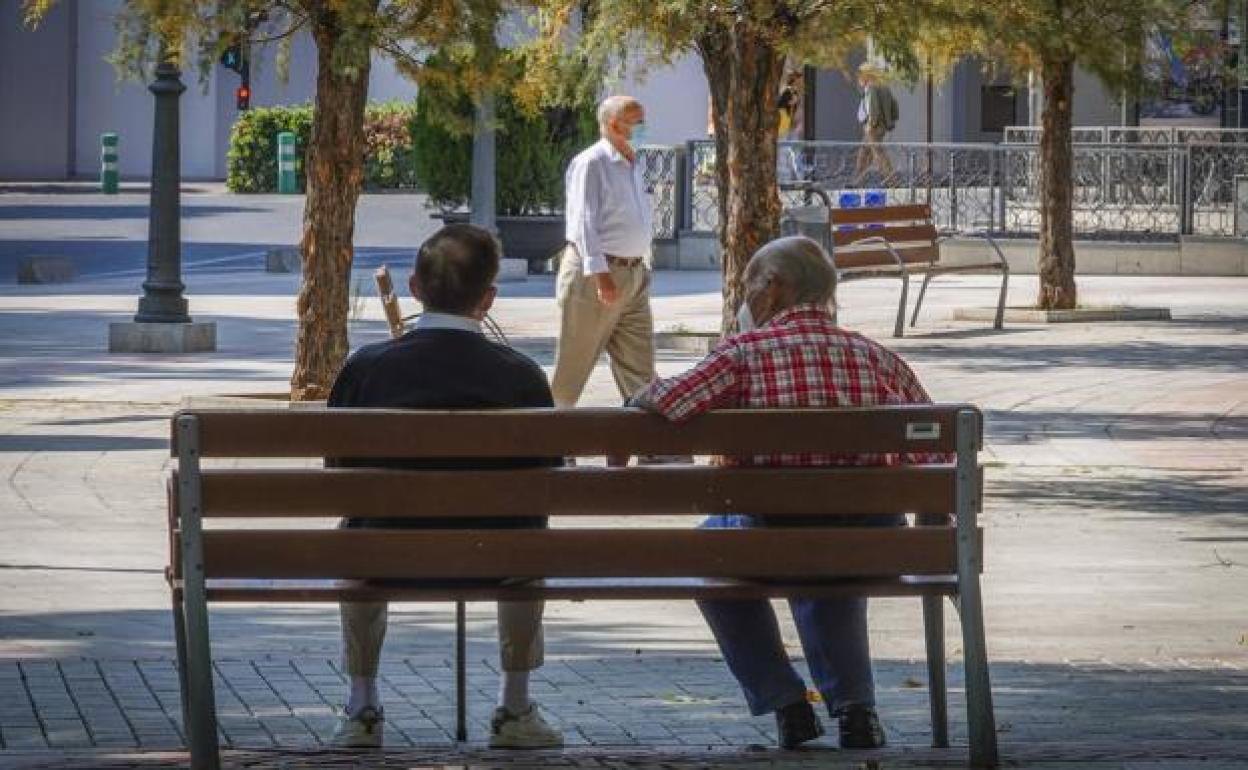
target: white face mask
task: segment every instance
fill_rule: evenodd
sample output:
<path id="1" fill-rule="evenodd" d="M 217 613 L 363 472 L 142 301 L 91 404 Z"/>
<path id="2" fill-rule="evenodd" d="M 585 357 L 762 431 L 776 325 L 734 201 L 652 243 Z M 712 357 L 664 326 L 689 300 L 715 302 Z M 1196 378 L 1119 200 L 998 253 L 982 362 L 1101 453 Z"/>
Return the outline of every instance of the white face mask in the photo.
<path id="1" fill-rule="evenodd" d="M 631 132 L 629 143 L 634 149 L 638 148 L 647 143 L 647 129 L 645 123 L 639 123 L 634 125 Z"/>
<path id="2" fill-rule="evenodd" d="M 754 318 L 748 302 L 743 300 L 736 316 L 738 329 L 738 333 L 753 331 L 756 327 Z"/>

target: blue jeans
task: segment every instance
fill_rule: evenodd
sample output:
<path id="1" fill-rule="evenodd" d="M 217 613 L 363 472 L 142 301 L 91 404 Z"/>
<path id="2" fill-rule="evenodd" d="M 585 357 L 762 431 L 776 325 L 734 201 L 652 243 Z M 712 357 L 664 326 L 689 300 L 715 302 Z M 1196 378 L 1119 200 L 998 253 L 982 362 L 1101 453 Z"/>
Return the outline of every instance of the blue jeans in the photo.
<path id="1" fill-rule="evenodd" d="M 760 600 L 704 600 L 697 603 L 714 635 L 727 665 L 741 686 L 751 713 L 758 716 L 805 699 L 806 686 L 785 652 L 776 616 L 770 601 Z M 867 624 L 867 599 L 859 597 L 833 597 L 812 599 L 796 598 L 789 602 L 807 663 L 817 688 L 832 713 L 851 705 L 874 706 L 875 696 Z M 790 517 L 768 518 L 740 515 L 720 515 L 707 518 L 699 528 L 742 528 L 798 524 Z M 853 525 L 894 525 L 905 520 L 880 517 L 805 518 L 800 522 L 805 526 Z"/>

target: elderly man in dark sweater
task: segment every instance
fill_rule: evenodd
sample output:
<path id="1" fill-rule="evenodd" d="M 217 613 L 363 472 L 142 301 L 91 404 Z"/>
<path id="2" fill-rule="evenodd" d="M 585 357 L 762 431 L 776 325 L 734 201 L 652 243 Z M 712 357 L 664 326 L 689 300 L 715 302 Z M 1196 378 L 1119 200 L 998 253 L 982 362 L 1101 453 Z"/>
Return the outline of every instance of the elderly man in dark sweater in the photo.
<path id="1" fill-rule="evenodd" d="M 420 247 L 409 289 L 425 308 L 412 330 L 400 338 L 365 346 L 350 357 L 335 383 L 328 402 L 331 407 L 409 408 L 419 409 L 552 407 L 553 401 L 545 374 L 533 361 L 505 345 L 494 343 L 482 335 L 481 324 L 498 293 L 494 283 L 499 269 L 500 247 L 491 233 L 470 225 L 449 225 L 433 235 Z M 541 748 L 562 746 L 561 734 L 547 723 L 528 694 L 529 673 L 543 664 L 542 602 L 501 602 L 498 611 L 502 679 L 498 706 L 492 719 L 490 745 L 495 748 Z M 334 738 L 336 746 L 380 747 L 384 715 L 377 687 L 378 663 L 386 629 L 386 603 L 342 603 L 344 666 L 351 679 L 350 696 Z M 442 468 L 510 468 L 560 464 L 559 458 L 529 458 L 414 460 L 387 458 L 346 458 L 333 461 L 343 466 Z M 505 528 L 545 526 L 545 519 L 368 520 L 347 518 L 345 527 L 462 527 Z"/>

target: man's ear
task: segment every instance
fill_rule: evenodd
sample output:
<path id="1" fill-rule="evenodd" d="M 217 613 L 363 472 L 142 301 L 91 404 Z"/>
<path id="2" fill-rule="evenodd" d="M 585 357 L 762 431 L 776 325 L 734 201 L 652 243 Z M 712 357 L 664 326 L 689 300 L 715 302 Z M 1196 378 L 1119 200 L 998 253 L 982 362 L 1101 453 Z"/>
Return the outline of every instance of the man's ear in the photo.
<path id="1" fill-rule="evenodd" d="M 408 282 L 409 290 L 414 299 L 415 299 L 423 305 L 423 299 L 421 295 L 420 284 L 416 273 L 414 270 Z"/>
<path id="2" fill-rule="evenodd" d="M 497 286 L 492 285 L 486 292 L 481 302 L 478 307 L 479 312 L 483 317 L 491 309 L 497 296 L 498 291 Z"/>

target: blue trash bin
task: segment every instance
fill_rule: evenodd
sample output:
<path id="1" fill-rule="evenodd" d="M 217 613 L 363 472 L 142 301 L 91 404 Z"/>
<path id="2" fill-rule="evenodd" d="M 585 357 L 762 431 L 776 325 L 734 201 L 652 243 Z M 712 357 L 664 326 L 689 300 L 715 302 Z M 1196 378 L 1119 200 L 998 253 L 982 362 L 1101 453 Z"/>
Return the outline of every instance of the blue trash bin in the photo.
<path id="1" fill-rule="evenodd" d="M 887 196 L 885 191 L 881 190 L 869 190 L 865 192 L 864 205 L 869 208 L 876 207 L 883 207 L 887 205 Z M 880 229 L 884 225 L 878 224 L 868 225 L 868 229 Z"/>
<path id="2" fill-rule="evenodd" d="M 851 191 L 840 192 L 838 199 L 838 206 L 843 209 L 852 208 L 858 208 L 862 207 L 862 197 L 860 193 Z M 856 225 L 842 225 L 838 227 L 838 231 L 847 231 L 856 229 Z"/>

